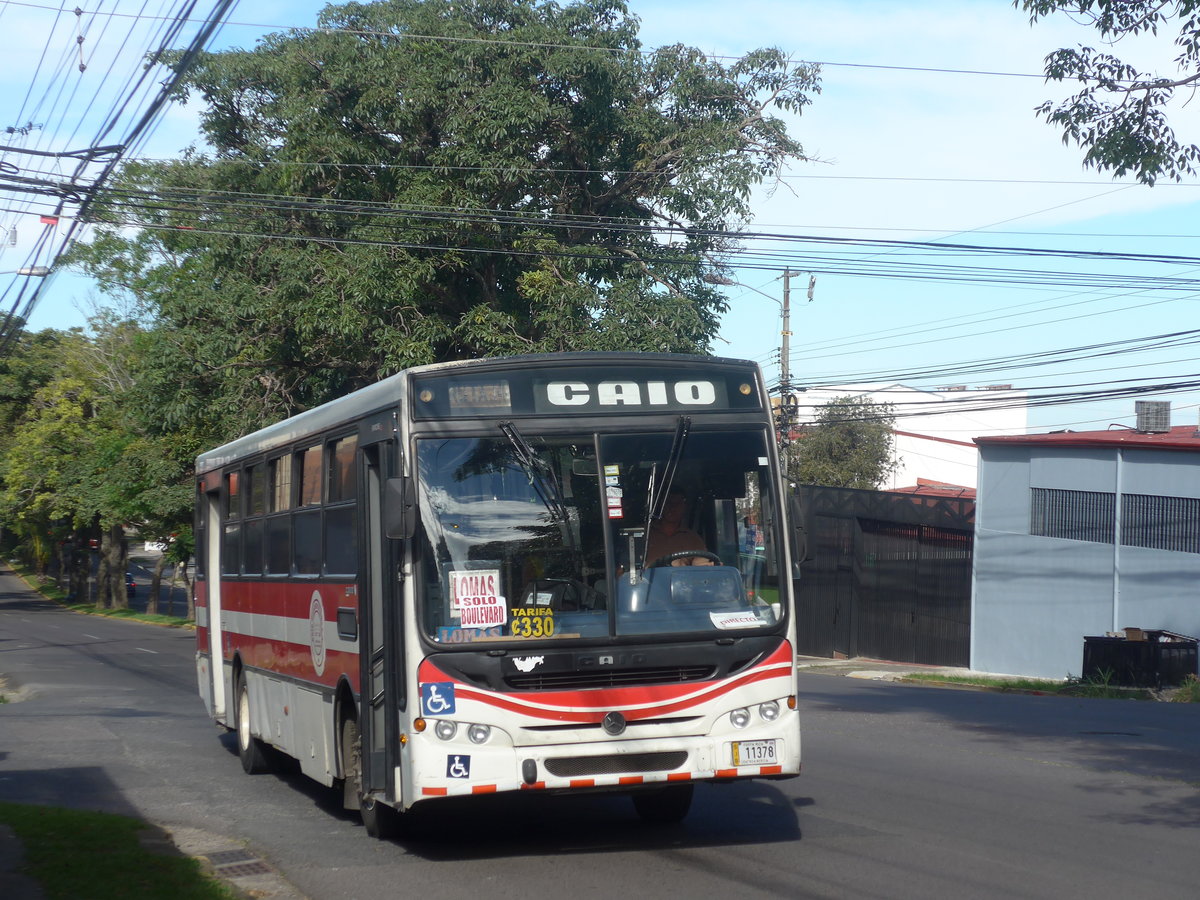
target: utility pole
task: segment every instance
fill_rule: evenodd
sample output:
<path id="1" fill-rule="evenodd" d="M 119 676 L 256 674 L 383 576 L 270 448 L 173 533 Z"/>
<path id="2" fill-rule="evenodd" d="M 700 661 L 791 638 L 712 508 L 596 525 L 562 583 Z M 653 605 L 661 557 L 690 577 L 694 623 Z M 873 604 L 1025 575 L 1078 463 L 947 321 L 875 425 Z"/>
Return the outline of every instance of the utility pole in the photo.
<path id="1" fill-rule="evenodd" d="M 780 411 L 779 432 L 780 446 L 785 449 L 785 472 L 786 470 L 786 449 L 790 442 L 791 429 L 794 423 L 796 408 L 790 377 L 790 278 L 804 273 L 785 269 L 783 273 L 783 298 L 781 306 L 782 314 L 780 372 Z"/>

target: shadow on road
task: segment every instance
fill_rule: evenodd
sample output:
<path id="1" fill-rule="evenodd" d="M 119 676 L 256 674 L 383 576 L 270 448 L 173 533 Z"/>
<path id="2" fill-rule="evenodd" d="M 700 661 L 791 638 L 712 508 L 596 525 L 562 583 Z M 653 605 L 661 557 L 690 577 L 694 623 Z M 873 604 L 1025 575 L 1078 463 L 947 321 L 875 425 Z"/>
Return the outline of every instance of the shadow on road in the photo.
<path id="1" fill-rule="evenodd" d="M 691 811 L 682 824 L 671 826 L 646 825 L 637 817 L 630 799 L 624 794 L 512 794 L 436 800 L 401 817 L 403 836 L 395 841 L 409 852 L 428 860 L 448 862 L 524 856 L 532 853 L 579 854 L 785 843 L 802 839 L 797 808 L 812 804 L 810 797 L 794 801 L 768 781 L 745 781 L 721 784 L 698 783 Z M 278 757 L 273 777 L 304 796 L 328 816 L 360 826 L 357 814 L 342 809 L 342 791 L 326 788 L 303 775 L 294 759 Z M 236 741 L 232 732 L 219 738 L 231 755 L 236 756 Z"/>

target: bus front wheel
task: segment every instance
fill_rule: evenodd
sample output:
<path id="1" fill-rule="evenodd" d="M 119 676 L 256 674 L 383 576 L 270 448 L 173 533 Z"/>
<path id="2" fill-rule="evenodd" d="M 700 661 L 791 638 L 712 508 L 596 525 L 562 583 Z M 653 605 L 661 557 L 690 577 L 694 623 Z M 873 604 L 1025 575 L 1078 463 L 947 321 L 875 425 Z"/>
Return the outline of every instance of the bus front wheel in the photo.
<path id="1" fill-rule="evenodd" d="M 360 733 L 355 719 L 348 718 L 343 723 L 341 733 L 342 755 L 344 776 L 343 791 L 343 806 L 348 809 L 357 809 L 369 836 L 379 839 L 388 839 L 397 833 L 397 814 L 395 810 L 369 796 L 363 795 Z"/>
<path id="2" fill-rule="evenodd" d="M 689 783 L 668 786 L 663 788 L 634 792 L 632 798 L 636 812 L 643 821 L 652 824 L 674 824 L 680 822 L 689 812 L 694 792 L 694 785 Z"/>
<path id="3" fill-rule="evenodd" d="M 271 767 L 266 746 L 251 734 L 251 718 L 248 688 L 244 676 L 238 679 L 237 693 L 236 724 L 238 754 L 244 771 L 248 774 L 260 774 L 270 771 Z"/>

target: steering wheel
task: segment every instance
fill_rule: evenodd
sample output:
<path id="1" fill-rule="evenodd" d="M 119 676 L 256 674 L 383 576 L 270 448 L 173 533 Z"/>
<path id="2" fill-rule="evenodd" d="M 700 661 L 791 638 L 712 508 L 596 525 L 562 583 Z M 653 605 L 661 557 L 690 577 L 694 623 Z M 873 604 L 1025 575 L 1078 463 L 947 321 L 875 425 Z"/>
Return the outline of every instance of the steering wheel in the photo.
<path id="1" fill-rule="evenodd" d="M 675 561 L 681 559 L 687 559 L 698 557 L 710 560 L 716 566 L 722 565 L 720 558 L 714 553 L 704 550 L 688 550 L 671 553 L 660 557 L 653 562 L 652 567 L 670 566 Z"/>

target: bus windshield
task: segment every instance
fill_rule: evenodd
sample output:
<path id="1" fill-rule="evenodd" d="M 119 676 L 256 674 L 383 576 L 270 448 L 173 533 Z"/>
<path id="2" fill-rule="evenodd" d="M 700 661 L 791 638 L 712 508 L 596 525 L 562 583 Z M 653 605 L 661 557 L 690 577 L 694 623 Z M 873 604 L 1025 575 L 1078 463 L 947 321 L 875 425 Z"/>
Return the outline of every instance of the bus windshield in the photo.
<path id="1" fill-rule="evenodd" d="M 418 543 L 420 616 L 425 635 L 435 643 L 522 642 L 613 637 L 751 632 L 772 628 L 781 621 L 777 516 L 774 508 L 765 429 L 709 431 L 681 427 L 670 432 L 556 436 L 528 435 L 511 423 L 503 423 L 492 436 L 422 439 L 417 442 L 421 531 Z"/>

